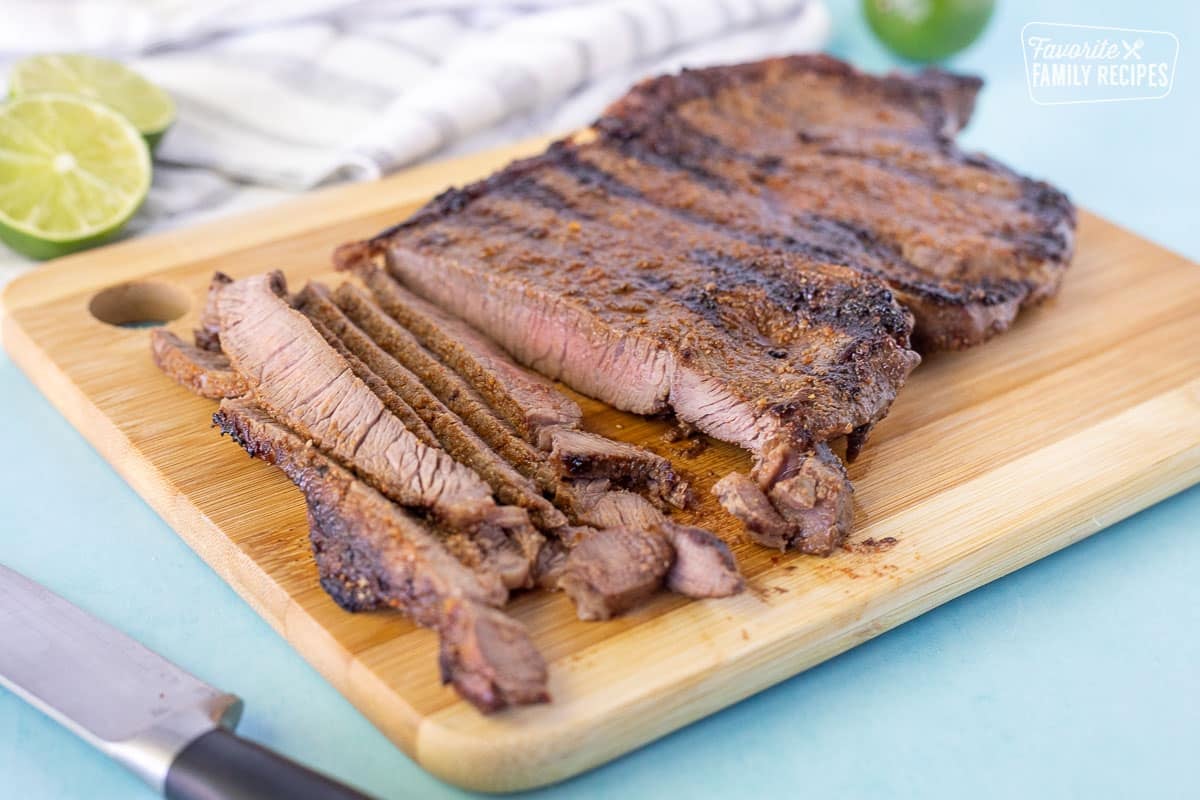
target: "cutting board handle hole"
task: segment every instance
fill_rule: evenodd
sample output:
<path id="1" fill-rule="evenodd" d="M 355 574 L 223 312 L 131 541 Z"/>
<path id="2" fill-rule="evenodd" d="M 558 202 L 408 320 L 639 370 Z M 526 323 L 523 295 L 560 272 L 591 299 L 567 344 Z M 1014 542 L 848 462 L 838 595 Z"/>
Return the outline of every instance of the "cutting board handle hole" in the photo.
<path id="1" fill-rule="evenodd" d="M 91 298 L 88 311 L 97 319 L 111 325 L 127 328 L 139 328 L 159 326 L 183 316 L 189 309 L 191 302 L 188 293 L 180 287 L 161 282 L 141 281 L 116 285 L 100 291 Z"/>

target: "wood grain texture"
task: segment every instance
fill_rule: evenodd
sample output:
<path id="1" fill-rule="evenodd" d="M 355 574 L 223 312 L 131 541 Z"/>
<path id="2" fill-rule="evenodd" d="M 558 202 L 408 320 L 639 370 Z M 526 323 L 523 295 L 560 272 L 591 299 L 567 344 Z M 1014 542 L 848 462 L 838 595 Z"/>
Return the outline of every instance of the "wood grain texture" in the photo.
<path id="1" fill-rule="evenodd" d="M 320 590 L 308 548 L 302 498 L 281 473 L 247 456 L 208 425 L 215 404 L 190 395 L 159 374 L 149 358 L 148 332 L 102 324 L 88 313 L 89 300 L 102 288 L 145 279 L 178 287 L 192 299 L 191 311 L 171 327 L 189 331 L 211 272 L 218 268 L 238 277 L 281 267 L 295 286 L 312 277 L 329 277 L 329 252 L 342 241 L 371 235 L 447 185 L 479 177 L 514 157 L 538 151 L 544 141 L 425 167 L 380 182 L 331 190 L 239 219 L 143 239 L 63 259 L 14 282 L 5 293 L 4 337 L 11 355 L 53 403 L 211 566 L 401 748 L 438 776 L 466 787 L 496 791 L 543 785 L 583 771 L 773 684 L 971 589 L 1036 560 L 1200 480 L 1200 268 L 1093 216 L 1082 214 L 1078 255 L 1058 300 L 1022 316 L 1014 331 L 974 351 L 930 357 L 915 373 L 850 474 L 857 487 L 857 527 L 848 548 L 827 559 L 773 553 L 739 540 L 738 526 L 706 494 L 714 479 L 749 462 L 737 449 L 716 443 L 692 458 L 661 438 L 666 426 L 583 400 L 587 427 L 670 456 L 696 478 L 704 503 L 683 519 L 713 528 L 733 544 L 751 588 L 741 597 L 692 603 L 665 594 L 628 616 L 608 623 L 580 623 L 561 594 L 519 597 L 512 606 L 550 661 L 553 704 L 484 718 L 437 681 L 435 636 L 392 613 L 348 614 Z"/>

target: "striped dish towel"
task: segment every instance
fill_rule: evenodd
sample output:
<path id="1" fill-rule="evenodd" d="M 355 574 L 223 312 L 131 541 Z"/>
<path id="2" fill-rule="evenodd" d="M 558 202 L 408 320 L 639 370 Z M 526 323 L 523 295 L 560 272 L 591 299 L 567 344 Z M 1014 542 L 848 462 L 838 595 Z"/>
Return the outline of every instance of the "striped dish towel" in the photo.
<path id="1" fill-rule="evenodd" d="M 290 0 L 283 2 L 212 0 L 5 0 L 6 23 L 0 26 L 0 68 L 28 53 L 84 51 L 120 58 L 168 90 L 178 105 L 178 119 L 159 149 L 152 195 L 127 234 L 168 227 L 271 202 L 324 183 L 373 178 L 430 157 L 464 153 L 539 134 L 563 132 L 586 124 L 637 79 L 657 72 L 821 48 L 829 38 L 829 15 L 821 0 L 611 0 L 590 2 L 425 0 Z M 0 283 L 26 263 L 7 250 L 0 255 Z"/>

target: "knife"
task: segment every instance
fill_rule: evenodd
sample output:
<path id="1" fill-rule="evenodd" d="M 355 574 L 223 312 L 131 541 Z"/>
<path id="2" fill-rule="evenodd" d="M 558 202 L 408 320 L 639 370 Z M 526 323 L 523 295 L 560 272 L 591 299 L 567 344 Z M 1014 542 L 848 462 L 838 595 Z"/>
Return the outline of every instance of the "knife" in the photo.
<path id="1" fill-rule="evenodd" d="M 311 798 L 315 800 L 364 800 L 365 795 L 233 733 L 242 711 L 242 700 L 206 684 L 134 640 L 15 571 L 0 564 L 0 686 L 4 686 L 137 774 L 150 786 L 172 800 L 262 800 L 268 798 Z"/>

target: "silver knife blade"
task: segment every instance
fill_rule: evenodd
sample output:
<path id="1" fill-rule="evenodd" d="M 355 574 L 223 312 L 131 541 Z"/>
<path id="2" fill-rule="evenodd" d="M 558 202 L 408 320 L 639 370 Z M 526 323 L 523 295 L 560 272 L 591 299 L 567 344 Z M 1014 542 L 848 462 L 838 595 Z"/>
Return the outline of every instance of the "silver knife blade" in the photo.
<path id="1" fill-rule="evenodd" d="M 234 728 L 241 715 L 242 703 L 237 697 L 214 688 L 42 586 L 0 564 L 0 684 L 124 764 L 161 792 L 167 771 L 177 754 L 195 738 L 219 726 Z"/>

